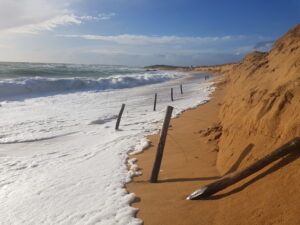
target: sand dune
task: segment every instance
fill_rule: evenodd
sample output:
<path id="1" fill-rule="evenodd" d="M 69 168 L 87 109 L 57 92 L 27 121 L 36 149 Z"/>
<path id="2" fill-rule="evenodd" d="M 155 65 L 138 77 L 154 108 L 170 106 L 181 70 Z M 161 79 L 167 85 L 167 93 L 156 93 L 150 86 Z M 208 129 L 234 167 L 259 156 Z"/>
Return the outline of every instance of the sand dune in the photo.
<path id="1" fill-rule="evenodd" d="M 247 165 L 248 164 L 264 155 L 272 149 L 282 144 L 296 136 L 300 136 L 300 40 L 300 26 L 299 24 L 276 42 L 273 49 L 268 53 L 254 52 L 245 57 L 243 61 L 233 67 L 231 72 L 227 76 L 228 84 L 226 88 L 226 96 L 223 103 L 220 114 L 221 124 L 223 128 L 222 136 L 219 143 L 220 148 L 217 165 L 220 171 L 224 172 L 231 166 L 233 162 L 243 149 L 242 145 L 246 142 L 252 142 L 256 144 L 248 157 Z"/>
<path id="2" fill-rule="evenodd" d="M 222 174 L 229 170 L 248 144 L 254 145 L 250 152 L 241 163 L 241 168 L 255 161 L 296 136 L 300 137 L 300 25 L 297 25 L 275 43 L 273 49 L 268 53 L 254 52 L 245 57 L 242 62 L 234 66 L 226 76 L 227 81 L 226 94 L 219 114 L 222 128 L 222 135 L 219 141 L 219 151 L 217 161 L 217 167 Z M 298 211 L 300 204 L 300 196 L 298 190 L 300 186 L 300 164 L 299 160 L 292 163 L 292 158 L 279 164 L 272 170 L 279 169 L 270 176 L 266 176 L 252 193 L 246 192 L 237 199 L 241 204 L 239 210 L 241 215 L 245 216 L 256 215 L 259 224 L 300 224 L 300 217 Z M 234 212 L 229 210 L 218 214 L 219 225 L 224 219 L 235 217 Z M 235 204 L 228 200 L 225 205 Z M 242 224 L 252 224 L 248 220 Z M 282 167 L 285 163 L 290 165 Z"/>
<path id="3" fill-rule="evenodd" d="M 190 171 L 199 171 L 200 177 L 206 174 L 216 176 L 223 175 L 251 164 L 283 144 L 295 137 L 300 136 L 300 24 L 288 32 L 274 44 L 273 48 L 269 53 L 254 52 L 248 55 L 239 63 L 193 68 L 194 71 L 210 72 L 222 76 L 222 95 L 218 92 L 213 96 L 213 100 L 207 105 L 201 106 L 195 111 L 183 114 L 179 119 L 172 122 L 171 135 L 180 139 L 180 147 L 172 142 L 166 145 L 166 155 L 163 162 L 161 179 L 172 179 L 180 177 L 191 177 L 190 184 L 188 180 L 181 182 L 178 178 L 174 184 L 158 183 L 160 184 L 132 183 L 128 188 L 137 194 L 142 202 L 133 204 L 141 209 L 137 216 L 145 220 L 145 224 L 201 224 L 230 225 L 279 224 L 293 225 L 300 224 L 300 216 L 299 212 L 300 204 L 300 165 L 299 154 L 292 155 L 276 162 L 259 172 L 221 192 L 211 201 L 198 201 L 198 203 L 186 203 L 184 199 L 184 193 L 189 194 L 192 188 L 211 182 L 191 178 L 198 176 Z M 136 181 L 147 179 L 155 147 L 152 147 L 149 152 L 139 157 L 139 166 L 143 168 L 146 175 Z M 211 151 L 215 151 L 216 164 L 205 165 L 202 159 L 213 161 Z M 204 117 L 209 114 L 207 123 L 200 122 L 200 118 Z M 176 151 L 184 151 L 186 159 L 179 152 L 176 160 Z M 198 157 L 202 157 L 198 164 L 192 160 Z M 157 138 L 151 137 L 154 146 Z M 161 218 L 154 217 L 155 213 L 159 214 Z M 216 168 L 219 172 L 209 172 Z M 166 209 L 166 204 L 174 205 Z M 184 134 L 186 138 L 180 138 Z"/>

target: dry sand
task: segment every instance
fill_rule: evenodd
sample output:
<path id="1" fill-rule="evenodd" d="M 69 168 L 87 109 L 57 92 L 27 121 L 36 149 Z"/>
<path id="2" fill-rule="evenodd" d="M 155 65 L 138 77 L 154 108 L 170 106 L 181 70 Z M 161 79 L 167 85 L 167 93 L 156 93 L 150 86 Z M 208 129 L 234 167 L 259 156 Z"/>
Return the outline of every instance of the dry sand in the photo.
<path id="1" fill-rule="evenodd" d="M 219 66 L 194 68 L 195 71 L 208 71 L 225 76 L 223 83 L 212 96 L 212 100 L 194 110 L 187 111 L 172 121 L 167 141 L 159 178 L 160 182 L 156 184 L 149 184 L 149 180 L 159 135 L 149 137 L 153 146 L 138 156 L 138 166 L 142 168 L 143 175 L 134 179 L 132 183 L 128 184 L 128 190 L 135 193 L 139 199 L 132 205 L 140 209 L 137 216 L 145 221 L 146 225 L 190 224 L 209 225 L 276 225 L 295 225 L 300 224 L 300 166 L 299 153 L 288 156 L 272 164 L 242 181 L 216 194 L 208 200 L 188 201 L 184 198 L 194 190 L 213 181 L 220 176 L 230 172 L 244 168 L 293 138 L 300 136 L 300 25 L 297 25 L 275 43 L 274 48 L 268 53 L 254 52 L 245 57 L 243 61 L 239 63 Z"/>

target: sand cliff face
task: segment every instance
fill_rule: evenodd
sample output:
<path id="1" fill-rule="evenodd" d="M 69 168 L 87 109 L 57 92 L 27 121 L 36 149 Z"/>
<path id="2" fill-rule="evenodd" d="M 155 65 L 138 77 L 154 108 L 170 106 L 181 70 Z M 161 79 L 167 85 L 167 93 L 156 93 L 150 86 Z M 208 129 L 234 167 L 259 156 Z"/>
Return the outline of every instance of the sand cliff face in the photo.
<path id="1" fill-rule="evenodd" d="M 215 125 L 221 133 L 218 143 L 219 149 L 216 166 L 222 175 L 242 168 L 256 161 L 285 143 L 295 137 L 300 137 L 300 24 L 288 32 L 274 44 L 273 49 L 267 53 L 254 52 L 246 56 L 243 61 L 235 65 L 229 70 L 219 72 L 225 76 L 225 93 L 219 115 L 220 123 Z M 300 184 L 300 167 L 299 152 L 273 163 L 269 166 L 235 185 L 225 192 L 227 196 L 219 201 L 221 207 L 216 214 L 214 224 L 231 225 L 250 224 L 281 225 L 300 224 L 299 212 L 300 196 L 299 190 Z"/>
<path id="2" fill-rule="evenodd" d="M 300 24 L 287 33 L 275 43 L 273 49 L 268 53 L 254 52 L 246 56 L 242 62 L 233 66 L 232 70 L 227 73 L 226 78 L 228 82 L 226 95 L 221 110 L 220 115 L 222 130 L 222 135 L 219 141 L 219 151 L 217 163 L 218 168 L 223 174 L 229 169 L 248 144 L 255 144 L 243 165 L 249 164 L 293 138 L 300 135 Z"/>

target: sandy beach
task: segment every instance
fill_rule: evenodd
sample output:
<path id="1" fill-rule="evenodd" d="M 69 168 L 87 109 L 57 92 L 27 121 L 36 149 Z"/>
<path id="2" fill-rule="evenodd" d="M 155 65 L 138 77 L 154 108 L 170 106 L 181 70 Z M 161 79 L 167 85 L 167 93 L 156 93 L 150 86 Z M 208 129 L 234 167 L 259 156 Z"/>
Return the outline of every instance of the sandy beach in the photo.
<path id="1" fill-rule="evenodd" d="M 300 25 L 298 25 L 276 42 L 273 49 L 268 53 L 255 52 L 248 55 L 240 63 L 215 67 L 195 68 L 194 71 L 202 71 L 217 74 L 223 74 L 222 84 L 217 85 L 217 90 L 211 95 L 211 101 L 195 109 L 185 112 L 178 118 L 172 120 L 168 135 L 158 183 L 150 184 L 149 180 L 159 137 L 159 135 L 150 136 L 151 146 L 142 154 L 135 156 L 138 160 L 137 164 L 141 169 L 143 176 L 134 178 L 133 182 L 127 185 L 127 190 L 136 194 L 136 200 L 132 205 L 139 209 L 137 217 L 142 219 L 146 225 L 191 224 L 205 225 L 210 224 L 220 225 L 261 224 L 269 225 L 274 224 L 284 224 L 289 225 L 300 224 L 300 195 L 298 191 L 300 186 L 299 177 L 300 165 L 299 152 L 280 159 L 254 174 L 232 186 L 214 195 L 207 200 L 188 201 L 184 199 L 194 190 L 218 179 L 224 175 L 246 167 L 287 142 L 293 138 L 300 136 L 299 98 L 300 94 L 299 75 Z"/>
<path id="2" fill-rule="evenodd" d="M 127 185 L 128 190 L 135 193 L 140 199 L 132 205 L 140 209 L 137 216 L 145 221 L 145 224 L 197 224 L 201 221 L 205 224 L 212 224 L 218 205 L 216 201 L 205 202 L 189 201 L 185 200 L 186 195 L 205 183 L 212 181 L 220 177 L 220 176 L 215 166 L 217 154 L 216 149 L 216 141 L 212 141 L 208 142 L 207 138 L 201 136 L 200 130 L 217 123 L 218 119 L 218 113 L 224 90 L 220 87 L 212 96 L 211 101 L 195 109 L 184 112 L 181 116 L 172 120 L 168 135 L 158 183 L 154 184 L 149 183 L 154 158 L 159 135 L 149 136 L 152 146 L 143 153 L 135 156 L 138 160 L 137 165 L 142 168 L 143 175 L 134 179 L 134 182 Z"/>

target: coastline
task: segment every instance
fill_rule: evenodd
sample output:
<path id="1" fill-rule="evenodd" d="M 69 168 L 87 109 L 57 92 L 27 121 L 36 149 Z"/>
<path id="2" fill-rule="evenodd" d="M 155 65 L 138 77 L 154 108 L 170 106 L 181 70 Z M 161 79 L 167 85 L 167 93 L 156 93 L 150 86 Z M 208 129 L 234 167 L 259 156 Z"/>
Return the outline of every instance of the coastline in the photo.
<path id="1" fill-rule="evenodd" d="M 154 184 L 149 183 L 149 179 L 152 168 L 158 142 L 159 138 L 159 134 L 153 135 L 148 137 L 151 144 L 149 148 L 140 154 L 131 156 L 131 158 L 137 158 L 137 166 L 141 169 L 142 175 L 134 178 L 132 182 L 126 185 L 127 190 L 136 194 L 137 200 L 131 205 L 139 209 L 137 217 L 142 219 L 145 224 L 162 224 L 166 225 L 177 224 L 199 224 L 199 220 L 203 224 L 212 224 L 218 206 L 218 202 L 205 202 L 189 201 L 185 200 L 187 195 L 202 185 L 217 179 L 221 176 L 216 168 L 217 152 L 217 140 L 208 141 L 207 137 L 201 136 L 201 130 L 205 130 L 208 127 L 215 126 L 218 122 L 218 115 L 220 107 L 220 103 L 224 95 L 224 89 L 223 85 L 214 84 L 218 87 L 211 95 L 211 100 L 206 103 L 201 105 L 196 108 L 185 111 L 179 117 L 172 119 L 168 134 L 158 183 Z M 218 77 L 213 78 L 218 80 Z"/>
<path id="2" fill-rule="evenodd" d="M 6 224 L 41 224 L 46 220 L 54 224 L 70 224 L 74 223 L 83 224 L 93 224 L 98 223 L 110 225 L 141 224 L 140 220 L 134 218 L 136 210 L 129 206 L 135 196 L 125 190 L 124 185 L 131 180 L 134 171 L 128 171 L 126 163 L 128 158 L 127 154 L 131 149 L 139 150 L 144 148 L 144 137 L 158 132 L 167 105 L 171 103 L 170 94 L 170 89 L 174 87 L 174 116 L 179 114 L 187 108 L 195 107 L 208 99 L 208 95 L 214 90 L 208 87 L 211 82 L 203 83 L 203 78 L 184 80 L 186 73 L 166 72 L 157 71 L 157 77 L 166 77 L 168 81 L 150 85 L 143 85 L 133 88 L 120 88 L 116 90 L 106 91 L 73 92 L 64 94 L 52 95 L 35 98 L 24 96 L 25 101 L 7 102 L 1 109 L 2 121 L 0 126 L 5 127 L 0 136 L 1 154 L 5 154 L 0 169 L 6 172 L 1 173 L 2 187 L 0 194 L 3 206 L 1 210 L 3 215 L 8 214 L 12 216 L 2 218 L 1 223 Z M 126 103 L 119 131 L 115 131 L 116 114 L 120 109 L 121 103 Z M 158 93 L 157 111 L 153 112 L 153 93 Z M 180 82 L 184 85 L 184 97 L 180 93 Z M 146 82 L 149 80 L 142 76 L 142 80 Z M 179 82 L 175 77 L 183 78 Z"/>

